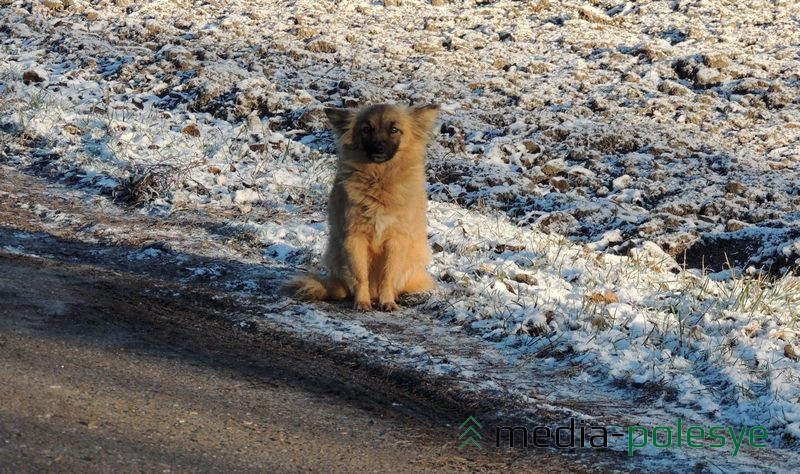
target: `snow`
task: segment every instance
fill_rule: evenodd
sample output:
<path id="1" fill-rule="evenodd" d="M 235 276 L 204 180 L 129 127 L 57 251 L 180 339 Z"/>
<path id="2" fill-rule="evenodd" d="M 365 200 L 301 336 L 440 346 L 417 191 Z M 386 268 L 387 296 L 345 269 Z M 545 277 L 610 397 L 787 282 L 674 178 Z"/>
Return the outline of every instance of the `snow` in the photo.
<path id="1" fill-rule="evenodd" d="M 475 343 L 504 362 L 496 381 L 454 354 L 440 355 L 431 346 L 385 341 L 367 325 L 330 309 L 281 300 L 264 318 L 296 329 L 385 351 L 385 361 L 440 375 L 456 375 L 468 386 L 526 398 L 536 405 L 547 399 L 529 374 L 531 364 L 566 376 L 549 398 L 575 399 L 574 387 L 594 384 L 607 396 L 657 390 L 661 406 L 641 409 L 643 418 L 679 413 L 736 425 L 761 424 L 769 429 L 770 448 L 784 456 L 800 442 L 800 362 L 784 355 L 785 344 L 799 345 L 800 283 L 794 275 L 800 258 L 800 75 L 800 5 L 793 2 L 658 1 L 468 2 L 435 6 L 423 1 L 369 2 L 257 2 L 237 0 L 222 3 L 73 1 L 56 11 L 39 2 L 12 0 L 2 5 L 6 33 L 0 53 L 0 122 L 4 147 L 0 160 L 143 208 L 162 218 L 194 212 L 235 223 L 268 264 L 302 271 L 317 266 L 325 241 L 325 203 L 334 169 L 334 144 L 321 109 L 385 101 L 441 104 L 441 126 L 429 150 L 430 240 L 435 252 L 431 271 L 440 286 L 425 303 L 387 319 L 402 326 L 411 313 L 423 315 L 424 325 Z M 222 269 L 212 265 L 184 269 L 190 276 L 218 280 Z M 56 225 L 69 225 L 78 217 L 41 210 Z M 254 295 L 262 291 L 244 274 L 239 288 Z M 160 259 L 160 250 L 146 249 L 134 259 Z"/>

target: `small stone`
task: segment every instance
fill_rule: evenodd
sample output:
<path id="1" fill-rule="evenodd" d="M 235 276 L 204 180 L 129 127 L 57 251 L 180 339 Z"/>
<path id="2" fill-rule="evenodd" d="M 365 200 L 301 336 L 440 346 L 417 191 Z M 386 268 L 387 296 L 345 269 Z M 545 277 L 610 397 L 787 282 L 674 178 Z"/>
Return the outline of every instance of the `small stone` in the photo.
<path id="1" fill-rule="evenodd" d="M 675 96 L 681 96 L 690 95 L 692 90 L 675 81 L 666 80 L 659 83 L 658 89 L 660 92 Z"/>
<path id="2" fill-rule="evenodd" d="M 739 95 L 754 94 L 760 94 L 770 87 L 770 83 L 767 81 L 762 79 L 746 78 L 738 82 L 732 89 L 732 93 Z"/>
<path id="3" fill-rule="evenodd" d="M 24 72 L 22 77 L 24 82 L 27 84 L 32 82 L 36 83 L 45 81 L 45 77 L 39 71 L 33 70 L 29 70 Z"/>
<path id="4" fill-rule="evenodd" d="M 191 59 L 180 58 L 175 60 L 175 67 L 180 71 L 189 71 L 197 69 L 197 68 L 200 63 Z"/>
<path id="5" fill-rule="evenodd" d="M 336 46 L 329 42 L 324 40 L 317 40 L 308 44 L 305 48 L 309 51 L 319 53 L 336 53 Z"/>
<path id="6" fill-rule="evenodd" d="M 545 175 L 550 176 L 554 176 L 560 173 L 566 169 L 566 162 L 562 159 L 552 159 L 546 162 L 542 167 L 542 171 Z"/>
<path id="7" fill-rule="evenodd" d="M 201 136 L 200 135 L 200 131 L 197 125 L 193 123 L 188 125 L 187 125 L 182 129 L 182 133 L 195 137 Z"/>
<path id="8" fill-rule="evenodd" d="M 415 52 L 423 54 L 431 53 L 439 51 L 441 49 L 441 45 L 433 42 L 430 43 L 420 42 L 412 45 L 412 48 Z"/>
<path id="9" fill-rule="evenodd" d="M 731 62 L 729 57 L 721 53 L 707 53 L 702 55 L 702 60 L 704 64 L 710 68 L 721 69 L 725 68 L 730 66 Z"/>
<path id="10" fill-rule="evenodd" d="M 308 27 L 300 27 L 295 30 L 295 35 L 300 39 L 307 39 L 315 36 L 319 34 L 319 32 L 317 29 Z"/>
<path id="11" fill-rule="evenodd" d="M 76 126 L 72 124 L 66 124 L 64 127 L 64 131 L 69 134 L 74 135 L 79 135 L 82 133 L 81 129 Z"/>
<path id="12" fill-rule="evenodd" d="M 574 70 L 572 74 L 573 78 L 577 81 L 585 81 L 589 79 L 589 74 L 587 71 L 583 70 Z"/>
<path id="13" fill-rule="evenodd" d="M 530 73 L 539 74 L 550 72 L 554 68 L 551 64 L 544 62 L 538 61 L 534 61 L 526 65 Z"/>
<path id="14" fill-rule="evenodd" d="M 699 67 L 695 76 L 694 81 L 695 85 L 704 87 L 708 87 L 716 85 L 720 83 L 722 79 L 722 75 L 719 70 L 712 68 L 702 66 Z"/>
<path id="15" fill-rule="evenodd" d="M 567 159 L 575 161 L 583 161 L 587 159 L 587 153 L 585 149 L 577 148 L 572 148 L 567 155 Z"/>
<path id="16" fill-rule="evenodd" d="M 513 278 L 516 282 L 523 283 L 530 286 L 534 286 L 538 284 L 537 279 L 531 275 L 524 273 L 518 273 Z"/>
<path id="17" fill-rule="evenodd" d="M 579 222 L 571 214 L 564 212 L 553 212 L 542 217 L 537 223 L 537 227 L 544 232 L 562 234 L 568 234 L 575 229 Z"/>
<path id="18" fill-rule="evenodd" d="M 700 25 L 693 25 L 688 28 L 687 34 L 687 38 L 695 40 L 700 40 L 704 39 L 710 35 L 704 26 Z"/>
<path id="19" fill-rule="evenodd" d="M 529 180 L 532 185 L 537 185 L 544 182 L 548 181 L 549 177 L 542 173 L 540 167 L 536 166 L 532 166 L 529 170 L 527 170 L 525 175 Z"/>
<path id="20" fill-rule="evenodd" d="M 640 81 L 640 77 L 636 74 L 632 73 L 626 73 L 623 77 L 623 81 L 628 82 L 636 83 Z"/>
<path id="21" fill-rule="evenodd" d="M 508 61 L 502 58 L 496 58 L 493 63 L 494 67 L 497 69 L 506 70 L 509 68 L 510 64 Z"/>
<path id="22" fill-rule="evenodd" d="M 796 361 L 800 360 L 800 355 L 796 349 L 790 344 L 786 344 L 784 347 L 784 355 L 788 358 L 794 361 Z"/>
<path id="23" fill-rule="evenodd" d="M 616 178 L 612 181 L 612 185 L 613 189 L 617 190 L 621 190 L 628 189 L 632 183 L 632 179 L 630 175 L 625 174 Z"/>
<path id="24" fill-rule="evenodd" d="M 609 106 L 608 101 L 607 101 L 601 97 L 592 97 L 588 103 L 589 108 L 594 111 L 603 111 L 608 110 Z"/>
<path id="25" fill-rule="evenodd" d="M 570 188 L 570 184 L 565 178 L 561 177 L 553 177 L 549 179 L 549 184 L 554 188 L 560 192 L 567 192 Z"/>
<path id="26" fill-rule="evenodd" d="M 587 5 L 583 5 L 578 8 L 578 13 L 581 18 L 591 22 L 598 23 L 609 23 L 613 20 L 603 11 L 595 7 Z"/>
<path id="27" fill-rule="evenodd" d="M 186 48 L 181 46 L 174 46 L 163 49 L 163 56 L 167 59 L 175 61 L 181 59 L 185 60 L 194 58 L 194 54 Z"/>
<path id="28" fill-rule="evenodd" d="M 663 144 L 657 143 L 650 146 L 648 151 L 650 155 L 658 156 L 669 153 L 671 152 L 671 148 Z"/>
<path id="29" fill-rule="evenodd" d="M 726 192 L 740 195 L 744 194 L 747 190 L 747 186 L 741 182 L 735 181 L 730 181 L 725 187 Z"/>
<path id="30" fill-rule="evenodd" d="M 64 7 L 64 3 L 60 0 L 45 0 L 44 3 L 45 6 L 53 10 L 62 10 Z"/>
<path id="31" fill-rule="evenodd" d="M 658 39 L 639 46 L 639 50 L 651 61 L 657 61 L 673 55 L 673 48 L 667 41 Z"/>
<path id="32" fill-rule="evenodd" d="M 726 224 L 726 232 L 735 232 L 749 226 L 747 223 L 734 219 L 729 219 Z"/>
<path id="33" fill-rule="evenodd" d="M 534 142 L 530 140 L 523 140 L 522 144 L 526 148 L 527 152 L 534 154 L 542 152 L 541 151 L 541 147 L 537 144 Z"/>

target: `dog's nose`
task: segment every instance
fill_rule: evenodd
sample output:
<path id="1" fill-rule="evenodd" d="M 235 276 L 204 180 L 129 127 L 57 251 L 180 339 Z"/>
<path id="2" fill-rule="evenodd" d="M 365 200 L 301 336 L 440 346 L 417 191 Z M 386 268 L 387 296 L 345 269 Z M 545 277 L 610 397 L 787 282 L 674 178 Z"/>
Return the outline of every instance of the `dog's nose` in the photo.
<path id="1" fill-rule="evenodd" d="M 375 151 L 378 153 L 384 153 L 386 150 L 386 146 L 382 143 L 377 143 L 375 146 Z"/>

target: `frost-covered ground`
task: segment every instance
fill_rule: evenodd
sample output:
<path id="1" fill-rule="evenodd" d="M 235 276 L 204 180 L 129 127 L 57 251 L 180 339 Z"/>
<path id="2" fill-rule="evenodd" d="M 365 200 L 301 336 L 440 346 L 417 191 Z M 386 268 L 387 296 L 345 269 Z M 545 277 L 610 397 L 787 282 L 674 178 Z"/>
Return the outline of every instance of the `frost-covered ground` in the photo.
<path id="1" fill-rule="evenodd" d="M 3 0 L 0 28 L 0 161 L 105 195 L 165 220 L 196 214 L 215 219 L 237 245 L 250 246 L 265 264 L 303 269 L 317 262 L 325 241 L 324 206 L 335 159 L 322 108 L 389 101 L 442 104 L 441 127 L 429 151 L 430 231 L 439 290 L 420 305 L 396 315 L 363 317 L 436 328 L 474 341 L 497 358 L 492 378 L 450 353 L 439 353 L 424 344 L 396 351 L 357 317 L 344 317 L 337 307 L 300 305 L 284 298 L 265 305 L 265 318 L 352 343 L 385 347 L 387 360 L 529 400 L 532 408 L 565 400 L 640 399 L 639 419 L 661 420 L 677 415 L 702 421 L 769 427 L 771 453 L 781 459 L 800 445 L 800 280 L 792 276 L 800 257 L 800 6 L 792 1 L 481 1 L 477 2 L 235 1 L 226 2 L 49 0 L 34 2 Z M 585 416 L 625 417 L 600 403 L 579 408 Z M 266 292 L 244 274 L 235 289 L 245 296 Z M 197 276 L 214 279 L 218 267 L 191 267 Z M 169 236 L 176 249 L 198 236 Z M 158 249 L 151 248 L 136 259 L 158 258 Z M 539 381 L 546 373 L 557 374 L 560 383 Z"/>

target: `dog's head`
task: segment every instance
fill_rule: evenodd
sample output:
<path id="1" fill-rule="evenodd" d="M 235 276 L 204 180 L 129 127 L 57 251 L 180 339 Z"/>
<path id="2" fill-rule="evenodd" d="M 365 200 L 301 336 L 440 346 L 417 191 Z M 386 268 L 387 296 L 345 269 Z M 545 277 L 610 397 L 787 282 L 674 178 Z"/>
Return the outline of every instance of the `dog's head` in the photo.
<path id="1" fill-rule="evenodd" d="M 380 104 L 363 108 L 359 110 L 326 108 L 325 112 L 341 144 L 351 150 L 357 152 L 362 160 L 374 163 L 381 163 L 391 160 L 401 151 L 413 143 L 425 144 L 437 117 L 438 105 L 428 105 L 411 108 L 386 104 Z"/>

